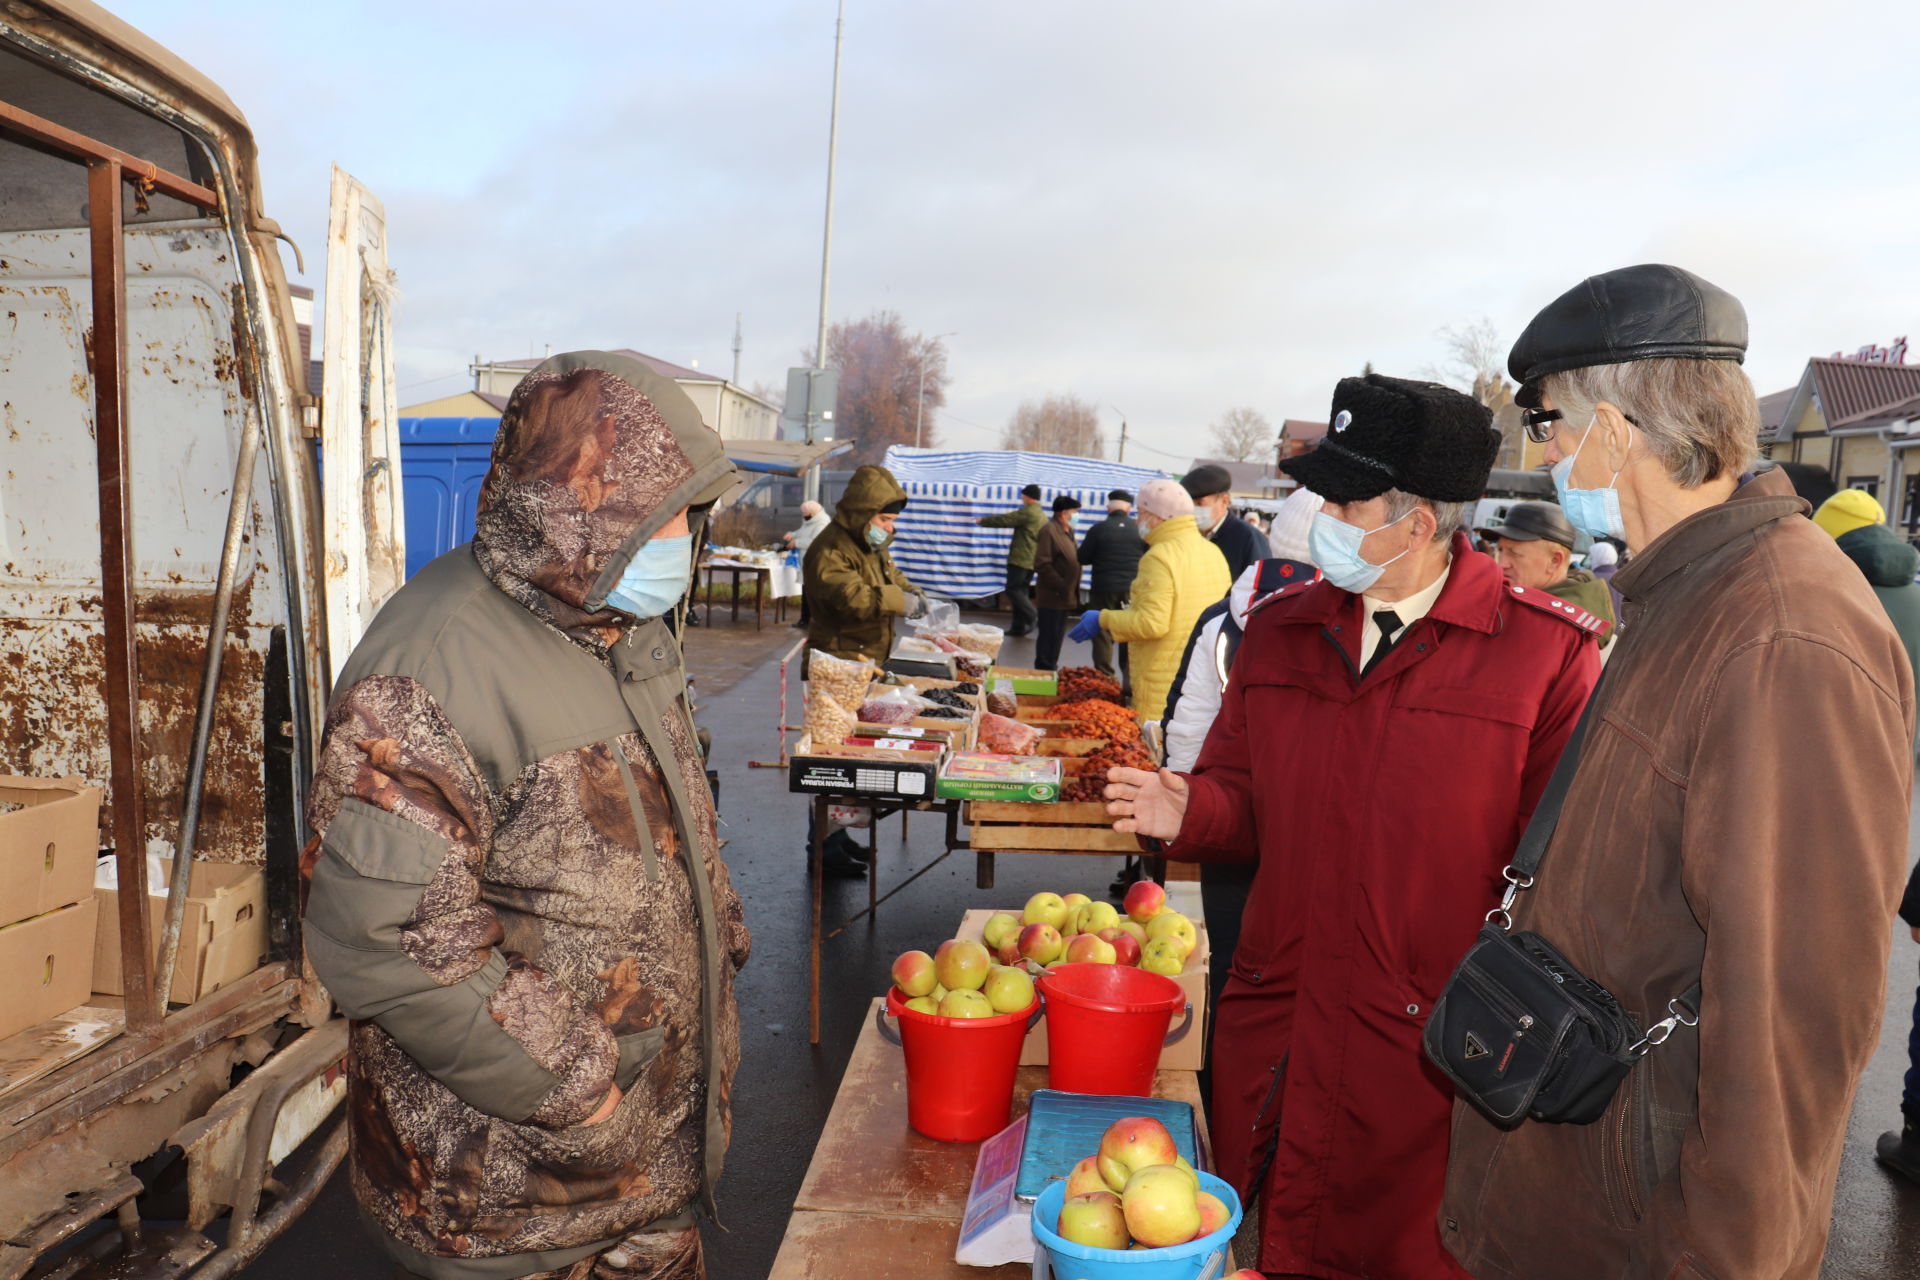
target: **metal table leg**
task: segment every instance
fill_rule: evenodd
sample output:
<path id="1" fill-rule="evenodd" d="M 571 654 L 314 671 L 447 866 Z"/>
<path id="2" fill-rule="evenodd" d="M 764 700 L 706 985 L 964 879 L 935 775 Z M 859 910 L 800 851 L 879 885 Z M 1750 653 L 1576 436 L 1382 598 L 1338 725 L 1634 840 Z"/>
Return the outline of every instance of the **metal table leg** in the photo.
<path id="1" fill-rule="evenodd" d="M 813 801 L 813 844 L 811 866 L 811 923 L 810 938 L 811 960 L 810 993 L 810 1043 L 818 1044 L 820 1040 L 820 994 L 821 944 L 825 839 L 828 821 L 828 807 L 825 797 L 816 796 Z"/>

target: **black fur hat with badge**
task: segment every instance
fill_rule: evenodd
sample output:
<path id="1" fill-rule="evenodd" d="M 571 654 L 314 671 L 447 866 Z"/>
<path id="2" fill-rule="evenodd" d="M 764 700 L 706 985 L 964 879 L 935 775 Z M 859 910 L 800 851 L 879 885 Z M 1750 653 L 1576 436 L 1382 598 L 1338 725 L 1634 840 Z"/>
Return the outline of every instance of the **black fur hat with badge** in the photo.
<path id="1" fill-rule="evenodd" d="M 1501 441 L 1489 409 L 1471 397 L 1440 384 L 1371 374 L 1341 380 L 1334 391 L 1329 428 L 1319 445 L 1306 454 L 1281 461 L 1280 468 L 1306 488 L 1335 503 L 1363 501 L 1394 489 L 1439 502 L 1465 502 L 1481 497 Z"/>

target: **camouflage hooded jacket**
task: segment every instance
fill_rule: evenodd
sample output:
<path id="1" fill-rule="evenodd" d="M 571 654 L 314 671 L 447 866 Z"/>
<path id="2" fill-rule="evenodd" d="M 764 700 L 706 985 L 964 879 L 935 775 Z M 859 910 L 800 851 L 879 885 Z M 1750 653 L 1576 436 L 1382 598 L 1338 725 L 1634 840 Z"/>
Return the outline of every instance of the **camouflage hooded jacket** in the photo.
<path id="1" fill-rule="evenodd" d="M 406 1252 L 438 1259 L 493 1260 L 481 1273 L 513 1275 L 574 1259 L 642 1224 L 682 1215 L 717 1179 L 728 1133 L 728 1095 L 740 1052 L 733 979 L 750 946 L 739 902 L 717 850 L 714 813 L 686 707 L 680 649 L 663 620 L 634 621 L 603 603 L 632 552 L 684 507 L 709 505 L 733 479 L 722 445 L 678 387 L 630 359 L 589 351 L 550 358 L 517 386 L 503 416 L 472 542 L 434 561 L 381 609 L 338 680 L 309 805 L 307 944 L 312 964 L 354 1026 L 348 1063 L 352 1182 L 362 1207 Z M 584 1125 L 616 1082 L 625 1092 L 609 1119 Z"/>

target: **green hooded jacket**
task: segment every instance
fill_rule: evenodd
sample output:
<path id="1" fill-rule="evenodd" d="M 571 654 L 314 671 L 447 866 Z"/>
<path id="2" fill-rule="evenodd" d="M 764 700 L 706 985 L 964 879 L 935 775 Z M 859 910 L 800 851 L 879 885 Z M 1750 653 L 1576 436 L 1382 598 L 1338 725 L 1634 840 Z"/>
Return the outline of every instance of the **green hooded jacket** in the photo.
<path id="1" fill-rule="evenodd" d="M 1911 667 L 1920 672 L 1920 586 L 1915 585 L 1916 572 L 1920 572 L 1920 552 L 1885 525 L 1873 524 L 1848 532 L 1837 539 L 1837 546 L 1862 571 L 1888 615 L 1907 652 Z"/>
<path id="2" fill-rule="evenodd" d="M 837 505 L 831 524 L 815 538 L 803 561 L 803 590 L 810 617 L 809 645 L 834 656 L 883 662 L 891 651 L 892 619 L 910 611 L 906 593 L 917 590 L 888 554 L 891 537 L 877 547 L 865 535 L 872 519 L 886 506 L 907 500 L 906 492 L 888 470 L 875 464 L 857 468 Z"/>
<path id="3" fill-rule="evenodd" d="M 1568 601 L 1611 623 L 1616 621 L 1611 593 L 1605 582 L 1586 570 L 1572 568 L 1564 579 L 1541 589 L 1550 594 Z M 1609 629 L 1599 640 L 1599 646 L 1604 649 L 1611 644 L 1614 637 L 1613 629 Z"/>

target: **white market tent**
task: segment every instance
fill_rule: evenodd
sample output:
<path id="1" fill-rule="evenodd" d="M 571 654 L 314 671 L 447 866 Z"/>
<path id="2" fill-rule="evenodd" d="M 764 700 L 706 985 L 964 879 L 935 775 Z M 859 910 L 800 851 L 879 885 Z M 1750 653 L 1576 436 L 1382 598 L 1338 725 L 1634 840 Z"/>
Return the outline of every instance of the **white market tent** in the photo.
<path id="1" fill-rule="evenodd" d="M 982 599 L 1004 589 L 1005 558 L 1012 531 L 977 527 L 977 518 L 1019 506 L 1021 486 L 1039 483 L 1048 511 L 1055 495 L 1065 491 L 1082 501 L 1073 526 L 1077 541 L 1105 515 L 1106 494 L 1117 487 L 1136 494 L 1146 481 L 1166 475 L 1162 471 L 1082 457 L 1008 451 L 941 451 L 897 446 L 888 449 L 885 464 L 909 495 L 909 505 L 898 521 L 891 556 L 917 585 L 936 594 L 958 599 Z"/>

